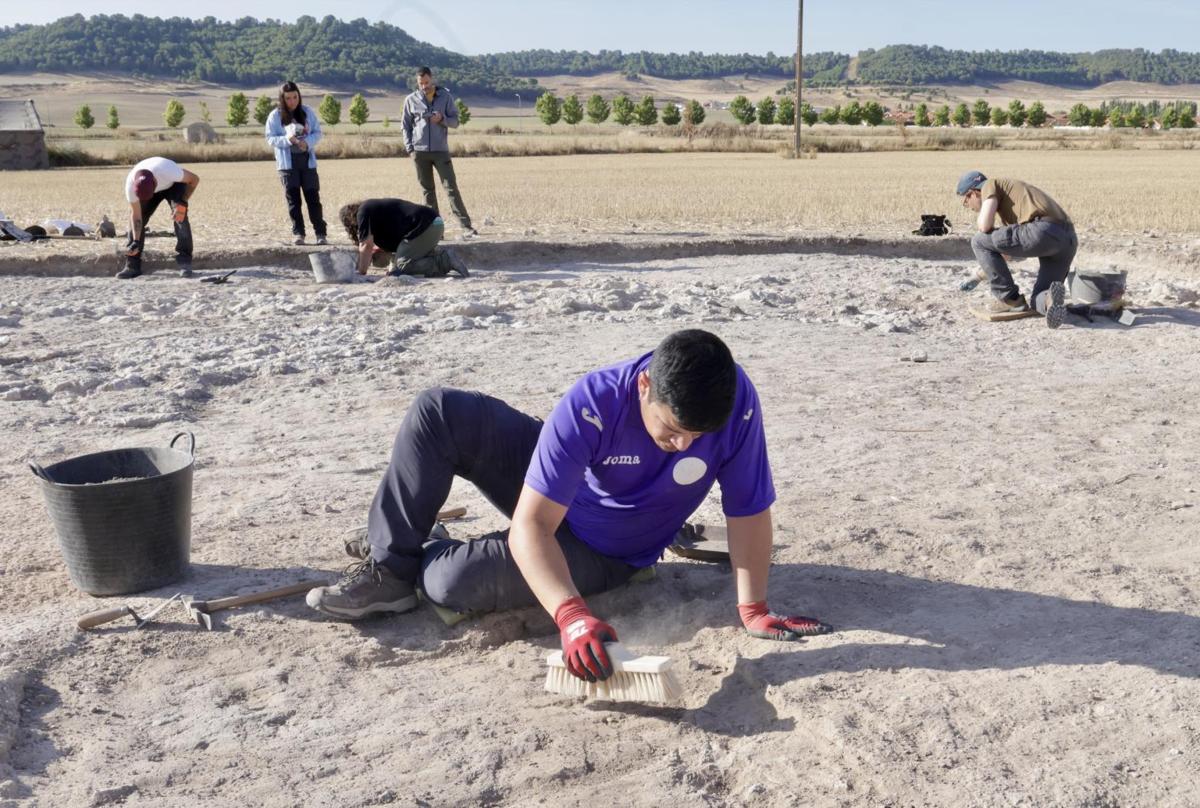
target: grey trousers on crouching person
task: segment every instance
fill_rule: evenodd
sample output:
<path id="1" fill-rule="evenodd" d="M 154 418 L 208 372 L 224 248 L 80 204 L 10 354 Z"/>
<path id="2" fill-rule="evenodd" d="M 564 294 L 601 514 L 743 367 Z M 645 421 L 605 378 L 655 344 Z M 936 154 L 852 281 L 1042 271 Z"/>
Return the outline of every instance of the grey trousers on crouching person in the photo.
<path id="1" fill-rule="evenodd" d="M 444 222 L 439 216 L 426 229 L 410 240 L 400 242 L 394 257 L 394 268 L 391 274 L 426 276 L 438 276 L 447 274 L 450 268 L 448 258 L 443 258 L 438 246 L 444 235 Z"/>
<path id="2" fill-rule="evenodd" d="M 451 210 L 464 230 L 472 229 L 471 220 L 459 191 L 452 161 L 449 152 L 414 151 L 413 155 L 418 181 L 424 194 L 424 204 L 434 210 L 439 211 L 433 175 L 436 169 L 451 206 Z"/>
<path id="3" fill-rule="evenodd" d="M 1073 226 L 1042 219 L 1022 224 L 999 228 L 989 233 L 976 233 L 972 240 L 972 249 L 981 267 L 988 276 L 993 294 L 1001 300 L 1013 300 L 1021 294 L 1003 255 L 1021 258 L 1037 257 L 1040 265 L 1038 275 L 1028 299 L 1040 314 L 1045 314 L 1046 304 L 1041 293 L 1047 291 L 1052 283 L 1065 281 L 1077 251 L 1078 243 Z"/>
<path id="4" fill-rule="evenodd" d="M 505 530 L 486 534 L 470 542 L 436 541 L 423 548 L 456 475 L 472 482 L 507 518 L 513 514 L 543 422 L 481 393 L 434 387 L 418 395 L 407 412 L 395 440 L 391 459 L 369 512 L 368 535 L 372 557 L 403 579 L 418 584 L 432 602 L 459 612 L 487 612 L 531 606 L 538 603 L 511 555 Z M 565 523 L 555 533 L 575 585 L 584 596 L 625 584 L 638 568 L 594 551 L 575 536 Z"/>

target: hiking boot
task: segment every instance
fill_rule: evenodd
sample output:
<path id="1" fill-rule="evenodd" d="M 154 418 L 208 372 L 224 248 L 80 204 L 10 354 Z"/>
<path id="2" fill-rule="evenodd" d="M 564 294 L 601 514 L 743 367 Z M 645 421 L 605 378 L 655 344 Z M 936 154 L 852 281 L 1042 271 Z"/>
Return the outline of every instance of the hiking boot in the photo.
<path id="1" fill-rule="evenodd" d="M 1046 308 L 1045 315 L 1047 326 L 1052 329 L 1058 329 L 1063 323 L 1067 313 L 1065 302 L 1066 293 L 1064 284 L 1060 282 L 1052 282 L 1047 293 L 1049 302 Z"/>
<path id="2" fill-rule="evenodd" d="M 323 246 L 327 245 L 327 239 L 325 235 L 318 235 L 316 239 L 316 244 L 319 246 Z"/>
<path id="3" fill-rule="evenodd" d="M 297 246 L 301 246 L 305 245 L 305 235 L 299 235 L 294 238 L 293 244 Z"/>
<path id="4" fill-rule="evenodd" d="M 142 275 L 142 271 L 138 268 L 127 266 L 117 273 L 115 277 L 119 279 L 131 279 Z"/>
<path id="5" fill-rule="evenodd" d="M 416 608 L 418 601 L 413 585 L 400 579 L 389 569 L 368 558 L 349 567 L 336 585 L 311 589 L 306 596 L 306 603 L 313 609 L 344 619 L 357 619 L 379 613 L 403 613 Z"/>
<path id="6" fill-rule="evenodd" d="M 479 236 L 478 231 L 472 227 L 467 227 L 460 236 L 460 240 L 465 241 L 473 240 Z"/>
<path id="7" fill-rule="evenodd" d="M 348 538 L 344 540 L 344 549 L 347 555 L 354 559 L 365 560 L 370 556 L 370 545 L 368 539 L 368 529 L 365 525 L 351 530 L 347 533 Z M 453 540 L 443 522 L 436 522 L 428 537 L 428 541 L 436 541 Z"/>
<path id="8" fill-rule="evenodd" d="M 976 269 L 971 278 L 962 282 L 959 286 L 960 291 L 967 292 L 974 290 L 981 282 L 987 279 L 986 273 L 981 269 Z"/>
<path id="9" fill-rule="evenodd" d="M 1010 300 L 993 299 L 990 303 L 983 307 L 984 311 L 989 314 L 1002 314 L 1022 312 L 1028 311 L 1029 308 L 1025 296 L 1021 295 L 1014 299 Z"/>
<path id="10" fill-rule="evenodd" d="M 469 277 L 469 271 L 464 261 L 452 250 L 446 248 L 445 253 L 449 262 L 450 270 L 463 278 Z"/>

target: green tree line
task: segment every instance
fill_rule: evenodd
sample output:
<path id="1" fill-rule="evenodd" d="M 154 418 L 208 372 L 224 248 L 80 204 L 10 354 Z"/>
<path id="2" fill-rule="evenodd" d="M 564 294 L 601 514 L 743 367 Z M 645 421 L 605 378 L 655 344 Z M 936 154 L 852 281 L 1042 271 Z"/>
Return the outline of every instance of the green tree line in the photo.
<path id="1" fill-rule="evenodd" d="M 748 54 L 654 53 L 645 51 L 626 53 L 619 50 L 601 50 L 596 53 L 581 51 L 559 51 L 538 49 L 492 54 L 477 57 L 482 64 L 498 71 L 519 76 L 574 75 L 588 76 L 606 72 L 619 72 L 632 76 L 645 74 L 668 79 L 702 78 L 743 74 L 794 76 L 795 67 L 792 55 L 777 56 L 769 51 L 765 56 Z M 841 78 L 850 61 L 849 55 L 830 52 L 805 54 L 804 74 L 807 79 L 821 81 Z"/>
<path id="2" fill-rule="evenodd" d="M 245 18 L 232 22 L 215 20 L 114 15 L 71 16 L 43 25 L 22 25 L 0 28 L 0 72 L 37 71 L 111 71 L 141 76 L 241 84 L 275 84 L 285 79 L 343 85 L 408 87 L 413 84 L 417 66 L 433 66 L 439 82 L 459 93 L 506 95 L 536 87 L 536 80 L 518 78 L 482 64 L 479 60 L 416 40 L 398 27 L 359 19 L 345 22 L 328 15 L 319 21 L 307 15 L 293 23 Z"/>
<path id="3" fill-rule="evenodd" d="M 586 75 L 612 71 L 677 79 L 749 74 L 794 76 L 793 55 L 679 53 L 529 50 L 471 57 L 417 40 L 398 27 L 385 23 L 304 16 L 291 23 L 246 17 L 236 21 L 117 15 L 69 16 L 44 25 L 19 25 L 0 28 L 0 71 L 108 71 L 150 77 L 235 83 L 275 83 L 286 77 L 302 82 L 388 87 L 410 87 L 417 65 L 433 66 L 440 81 L 458 93 L 504 95 L 537 88 L 536 76 L 559 74 Z M 828 52 L 805 54 L 803 75 L 811 84 L 954 84 L 1017 79 L 1089 87 L 1118 79 L 1169 84 L 1200 83 L 1200 53 L 1173 50 L 1111 49 L 1084 54 L 1031 50 L 1009 51 L 966 51 L 927 46 L 895 45 L 859 52 L 855 80 L 848 79 L 851 55 Z"/>

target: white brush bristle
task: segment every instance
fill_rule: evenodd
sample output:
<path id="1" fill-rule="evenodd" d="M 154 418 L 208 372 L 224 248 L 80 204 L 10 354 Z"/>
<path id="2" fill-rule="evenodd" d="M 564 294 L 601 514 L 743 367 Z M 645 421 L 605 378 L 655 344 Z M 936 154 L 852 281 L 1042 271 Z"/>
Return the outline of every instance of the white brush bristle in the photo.
<path id="1" fill-rule="evenodd" d="M 546 691 L 567 696 L 580 696 L 602 700 L 671 703 L 679 700 L 680 688 L 671 666 L 671 659 L 659 656 L 636 657 L 618 643 L 609 643 L 604 645 L 614 668 L 614 674 L 604 681 L 588 682 L 577 678 L 568 671 L 560 651 L 552 653 L 547 657 Z"/>

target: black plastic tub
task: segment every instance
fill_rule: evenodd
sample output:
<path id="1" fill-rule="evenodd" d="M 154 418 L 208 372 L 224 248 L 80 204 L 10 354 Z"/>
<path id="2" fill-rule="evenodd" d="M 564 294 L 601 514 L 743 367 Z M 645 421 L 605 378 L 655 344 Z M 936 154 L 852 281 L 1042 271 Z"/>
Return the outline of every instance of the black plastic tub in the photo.
<path id="1" fill-rule="evenodd" d="M 195 440 L 191 433 L 178 433 L 166 448 L 121 449 L 79 456 L 47 466 L 29 465 L 40 479 L 44 497 L 62 549 L 71 581 L 81 590 L 96 596 L 118 595 L 160 587 L 181 579 L 189 567 L 192 489 Z M 175 444 L 185 435 L 189 440 L 188 453 L 174 449 Z"/>

